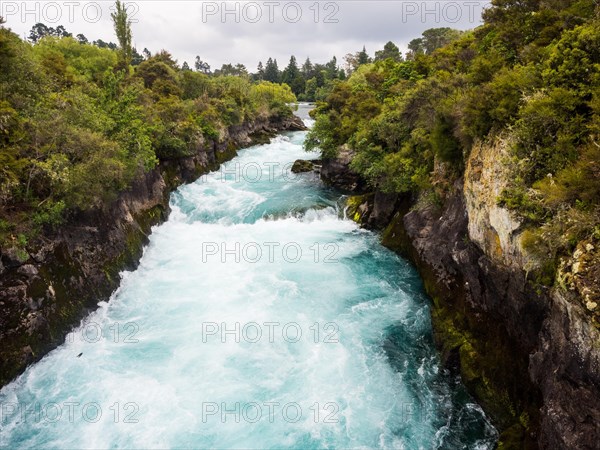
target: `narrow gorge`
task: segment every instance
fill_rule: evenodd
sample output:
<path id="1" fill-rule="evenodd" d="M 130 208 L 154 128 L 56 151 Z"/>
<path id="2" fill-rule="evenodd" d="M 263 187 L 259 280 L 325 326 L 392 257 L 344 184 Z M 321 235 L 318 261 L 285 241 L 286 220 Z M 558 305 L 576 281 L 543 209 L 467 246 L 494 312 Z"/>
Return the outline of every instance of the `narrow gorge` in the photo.
<path id="1" fill-rule="evenodd" d="M 269 143 L 247 148 L 221 168 L 175 190 L 170 197 L 168 221 L 153 228 L 137 269 L 123 273 L 118 290 L 66 337 L 65 342 L 0 391 L 2 405 L 27 405 L 28 410 L 12 409 L 1 432 L 2 444 L 9 447 L 188 447 L 267 448 L 284 444 L 289 447 L 381 447 L 444 448 L 452 447 L 493 448 L 498 434 L 481 408 L 468 396 L 457 375 L 443 368 L 433 344 L 429 304 L 413 267 L 377 243 L 378 235 L 362 230 L 344 216 L 343 200 L 335 190 L 323 188 L 314 174 L 295 175 L 289 170 L 295 160 L 305 155 L 302 145 L 306 131 L 279 134 Z M 36 421 L 36 404 L 64 409 L 71 404 L 73 419 L 51 417 Z M 39 406 L 41 415 L 50 414 L 46 406 Z"/>
<path id="2" fill-rule="evenodd" d="M 113 2 L 0 2 L 0 449 L 139 448 L 588 450 L 600 450 L 600 3 L 596 0 L 492 0 L 481 2 L 249 2 Z"/>

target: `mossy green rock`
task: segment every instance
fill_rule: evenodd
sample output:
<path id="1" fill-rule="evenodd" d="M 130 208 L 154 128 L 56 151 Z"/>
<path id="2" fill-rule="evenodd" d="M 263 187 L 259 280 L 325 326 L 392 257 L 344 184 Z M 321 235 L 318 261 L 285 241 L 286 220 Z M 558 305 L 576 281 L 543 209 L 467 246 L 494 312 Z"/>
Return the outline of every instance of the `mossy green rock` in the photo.
<path id="1" fill-rule="evenodd" d="M 293 164 L 291 168 L 291 172 L 296 173 L 310 172 L 314 169 L 314 165 L 312 161 L 297 159 Z"/>
<path id="2" fill-rule="evenodd" d="M 370 209 L 369 205 L 373 197 L 373 194 L 367 194 L 363 195 L 359 195 L 351 196 L 347 197 L 345 204 L 346 216 L 355 222 L 359 224 L 363 224 L 366 220 Z"/>

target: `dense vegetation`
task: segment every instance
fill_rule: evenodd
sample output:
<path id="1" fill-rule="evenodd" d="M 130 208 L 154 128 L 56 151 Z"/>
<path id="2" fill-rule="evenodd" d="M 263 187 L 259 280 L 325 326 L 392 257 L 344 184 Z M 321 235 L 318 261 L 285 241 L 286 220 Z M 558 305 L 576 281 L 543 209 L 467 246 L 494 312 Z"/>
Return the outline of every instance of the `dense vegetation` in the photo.
<path id="1" fill-rule="evenodd" d="M 206 142 L 220 140 L 226 127 L 261 117 L 283 116 L 292 113 L 287 104 L 296 100 L 288 86 L 233 76 L 210 77 L 203 73 L 181 69 L 168 52 L 162 51 L 152 56 L 146 51 L 141 61 L 131 44 L 131 28 L 124 9 L 118 2 L 113 18 L 119 45 L 96 42 L 90 45 L 82 34 L 74 38 L 61 27 L 51 29 L 39 24 L 32 31 L 32 43 L 24 41 L 4 26 L 0 26 L 0 244 L 24 248 L 32 237 L 58 226 L 78 211 L 102 206 L 113 199 L 140 174 L 153 168 L 161 160 L 189 155 Z"/>
<path id="2" fill-rule="evenodd" d="M 497 200 L 521 218 L 527 228 L 523 244 L 544 263 L 538 281 L 551 285 L 559 255 L 570 253 L 582 239 L 600 239 L 600 21 L 594 0 L 494 0 L 484 14 L 485 24 L 471 32 L 454 34 L 446 29 L 429 30 L 412 43 L 404 61 L 390 58 L 359 66 L 346 81 L 336 83 L 328 98 L 315 109 L 316 124 L 307 141 L 307 149 L 320 149 L 325 157 L 334 157 L 341 145 L 348 145 L 357 152 L 351 166 L 366 178 L 373 187 L 387 192 L 432 194 L 428 198 L 439 199 L 464 172 L 466 160 L 474 144 L 501 138 L 509 140 L 511 152 L 512 183 Z"/>

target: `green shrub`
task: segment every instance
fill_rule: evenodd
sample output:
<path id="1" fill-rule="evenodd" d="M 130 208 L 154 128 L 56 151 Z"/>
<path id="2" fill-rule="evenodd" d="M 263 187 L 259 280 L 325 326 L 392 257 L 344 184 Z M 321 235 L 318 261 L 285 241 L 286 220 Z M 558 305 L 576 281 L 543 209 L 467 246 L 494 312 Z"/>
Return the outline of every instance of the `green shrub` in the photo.
<path id="1" fill-rule="evenodd" d="M 48 202 L 40 206 L 33 216 L 33 224 L 40 226 L 47 226 L 54 229 L 56 228 L 64 222 L 64 214 L 66 206 L 63 200 L 56 202 Z"/>
<path id="2" fill-rule="evenodd" d="M 440 117 L 436 122 L 430 134 L 430 140 L 431 146 L 435 154 L 443 161 L 452 163 L 457 166 L 462 166 L 462 149 L 454 134 L 453 127 L 446 118 Z"/>

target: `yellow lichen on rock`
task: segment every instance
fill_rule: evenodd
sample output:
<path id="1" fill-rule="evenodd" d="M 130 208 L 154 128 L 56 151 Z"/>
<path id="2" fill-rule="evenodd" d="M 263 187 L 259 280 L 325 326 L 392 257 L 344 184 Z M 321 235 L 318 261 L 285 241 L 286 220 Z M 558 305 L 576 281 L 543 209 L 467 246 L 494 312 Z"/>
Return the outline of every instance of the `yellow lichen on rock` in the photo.
<path id="1" fill-rule="evenodd" d="M 560 287 L 577 293 L 587 311 L 594 317 L 594 322 L 598 327 L 600 323 L 600 246 L 596 245 L 589 241 L 582 241 L 577 246 L 571 257 L 563 260 L 560 266 L 557 277 L 560 282 Z"/>
<path id="2" fill-rule="evenodd" d="M 479 142 L 474 145 L 468 159 L 465 173 L 464 186 L 465 202 L 469 220 L 468 226 L 469 238 L 474 242 L 494 261 L 510 267 L 532 269 L 537 263 L 525 252 L 521 243 L 522 223 L 513 213 L 506 208 L 498 204 L 499 197 L 509 184 L 514 173 L 510 156 L 512 141 L 511 136 L 502 136 L 490 142 Z"/>
<path id="3" fill-rule="evenodd" d="M 368 210 L 368 206 L 367 202 L 369 197 L 368 195 L 358 195 L 354 196 L 349 196 L 346 200 L 346 216 L 351 219 L 358 224 L 362 224 L 363 220 L 363 216 Z"/>

